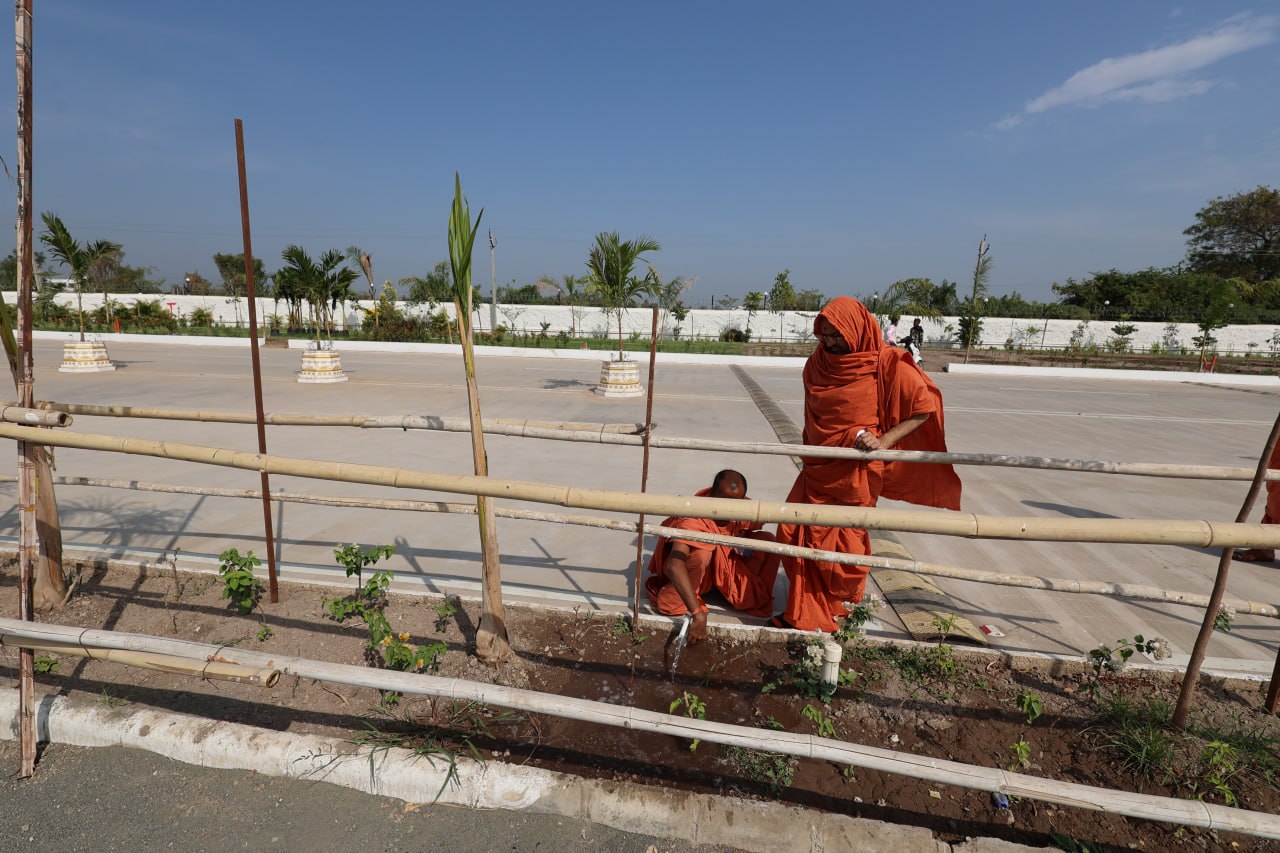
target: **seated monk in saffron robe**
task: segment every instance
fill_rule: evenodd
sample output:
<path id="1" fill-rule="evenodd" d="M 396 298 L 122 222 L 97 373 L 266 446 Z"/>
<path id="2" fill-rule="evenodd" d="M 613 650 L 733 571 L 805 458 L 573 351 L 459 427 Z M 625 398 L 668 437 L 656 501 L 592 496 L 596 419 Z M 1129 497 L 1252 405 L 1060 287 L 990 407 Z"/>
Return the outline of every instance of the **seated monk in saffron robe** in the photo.
<path id="1" fill-rule="evenodd" d="M 677 616 L 693 612 L 688 638 L 690 645 L 706 638 L 707 608 L 701 597 L 713 589 L 721 593 L 731 607 L 758 616 L 767 616 L 772 612 L 775 582 L 780 562 L 779 555 L 687 540 L 660 538 L 649 563 L 650 576 L 645 585 L 651 604 L 661 614 Z M 690 518 L 667 518 L 662 526 L 773 542 L 775 537 L 749 522 Z M 698 491 L 696 495 L 734 499 L 747 499 L 747 482 L 741 473 L 725 469 L 716 475 L 711 488 Z"/>
<path id="2" fill-rule="evenodd" d="M 840 296 L 829 303 L 815 320 L 815 334 L 820 342 L 804 368 L 805 414 L 804 444 L 866 449 L 946 450 L 941 392 L 903 349 L 886 346 L 875 318 L 858 300 Z M 961 484 L 951 465 L 812 458 L 808 457 L 787 498 L 787 502 L 874 507 L 881 496 L 929 506 L 959 510 Z M 778 626 L 833 632 L 850 605 L 862 600 L 868 568 L 785 556 L 782 562 L 790 582 L 787 607 L 773 622 Z M 778 527 L 778 542 L 848 554 L 870 554 L 870 540 L 866 530 L 783 524 Z"/>
<path id="3" fill-rule="evenodd" d="M 1266 505 L 1261 524 L 1275 524 L 1280 523 L 1280 481 L 1265 481 L 1267 495 Z M 1251 548 L 1236 550 L 1233 555 L 1234 560 L 1249 562 L 1273 562 L 1275 558 L 1275 550 L 1270 548 Z M 1268 468 L 1275 469 L 1280 467 L 1280 444 L 1276 445 L 1268 462 Z"/>

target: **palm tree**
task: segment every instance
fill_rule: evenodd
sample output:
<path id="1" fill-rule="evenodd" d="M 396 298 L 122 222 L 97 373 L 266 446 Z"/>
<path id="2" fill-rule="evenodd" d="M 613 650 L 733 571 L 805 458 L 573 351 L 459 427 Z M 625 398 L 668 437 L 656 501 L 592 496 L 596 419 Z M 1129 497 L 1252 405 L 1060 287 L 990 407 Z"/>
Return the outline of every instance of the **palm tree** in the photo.
<path id="1" fill-rule="evenodd" d="M 590 289 L 599 294 L 606 314 L 616 314 L 618 325 L 618 361 L 624 360 L 622 322 L 627 308 L 632 307 L 640 296 L 655 296 L 654 283 L 650 277 L 633 277 L 632 271 L 645 252 L 659 251 L 661 247 L 656 240 L 643 235 L 632 241 L 621 241 L 618 231 L 601 233 L 596 236 L 594 245 L 590 250 L 587 265 L 590 272 Z"/>
<path id="2" fill-rule="evenodd" d="M 80 341 L 85 341 L 84 315 L 82 301 L 83 288 L 92 267 L 101 259 L 120 250 L 119 244 L 104 240 L 99 240 L 82 246 L 72 237 L 60 218 L 48 211 L 41 215 L 46 231 L 39 239 L 48 247 L 53 258 L 69 269 L 77 297 L 77 312 L 79 316 Z"/>
<path id="3" fill-rule="evenodd" d="M 463 352 L 472 440 L 474 473 L 485 478 L 488 474 L 472 339 L 472 311 L 475 292 L 471 282 L 471 265 L 473 245 L 483 213 L 482 209 L 473 226 L 470 219 L 469 206 L 462 193 L 459 176 L 455 172 L 455 191 L 448 228 L 448 238 L 456 319 Z M 496 666 L 510 657 L 511 653 L 503 612 L 496 522 L 491 498 L 477 495 L 477 514 L 479 522 L 482 563 L 482 614 L 476 633 L 476 654 L 481 661 Z"/>
<path id="4" fill-rule="evenodd" d="M 358 265 L 363 272 L 369 285 L 370 297 L 375 303 L 374 319 L 376 332 L 379 326 L 379 318 L 376 304 L 378 299 L 373 278 L 372 255 L 356 245 L 347 246 L 345 254 L 346 259 Z"/>
<path id="5" fill-rule="evenodd" d="M 975 340 L 980 338 L 982 326 L 980 300 L 984 301 L 988 294 L 988 284 L 991 262 L 989 255 L 989 247 L 985 233 L 978 247 L 977 259 L 973 275 L 972 290 L 963 314 L 960 318 L 961 335 L 966 341 L 965 363 L 968 363 L 971 348 Z"/>
<path id="6" fill-rule="evenodd" d="M 332 336 L 333 326 L 333 311 L 338 305 L 351 297 L 349 287 L 358 275 L 346 266 L 343 254 L 335 249 L 328 250 L 316 261 L 300 246 L 290 245 L 281 253 L 286 265 L 275 276 L 278 289 L 282 288 L 285 299 L 304 299 L 308 302 L 316 328 L 317 347 L 320 343 L 322 329 Z"/>

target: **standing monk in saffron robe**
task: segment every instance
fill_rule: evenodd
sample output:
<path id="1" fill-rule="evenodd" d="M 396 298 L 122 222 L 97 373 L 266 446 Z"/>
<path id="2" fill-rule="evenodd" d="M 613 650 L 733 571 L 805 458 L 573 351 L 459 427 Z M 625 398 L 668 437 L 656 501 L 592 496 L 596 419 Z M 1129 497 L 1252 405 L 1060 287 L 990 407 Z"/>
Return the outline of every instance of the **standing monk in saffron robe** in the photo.
<path id="1" fill-rule="evenodd" d="M 645 585 L 651 603 L 661 614 L 677 616 L 693 612 L 688 638 L 690 645 L 706 638 L 707 608 L 701 597 L 714 588 L 722 594 L 731 607 L 758 616 L 768 616 L 772 611 L 774 596 L 773 588 L 779 567 L 780 556 L 757 551 L 744 551 L 725 545 L 661 538 L 649 562 L 650 575 Z M 774 542 L 774 537 L 749 522 L 690 518 L 667 518 L 661 526 Z M 711 488 L 698 491 L 696 495 L 734 499 L 747 499 L 747 482 L 741 473 L 724 469 L 715 476 Z"/>
<path id="2" fill-rule="evenodd" d="M 805 409 L 804 444 L 869 449 L 946 450 L 941 392 L 903 349 L 885 346 L 877 321 L 858 300 L 840 296 L 829 303 L 815 319 L 815 335 L 820 342 L 804 368 Z M 788 497 L 787 502 L 872 507 L 882 497 L 948 509 L 959 510 L 961 484 L 951 465 L 851 460 L 807 457 Z M 862 600 L 868 568 L 785 556 L 782 562 L 790 582 L 787 607 L 774 624 L 806 630 L 834 631 L 847 606 Z M 866 530 L 785 524 L 778 527 L 779 542 L 847 554 L 870 554 L 870 540 Z"/>

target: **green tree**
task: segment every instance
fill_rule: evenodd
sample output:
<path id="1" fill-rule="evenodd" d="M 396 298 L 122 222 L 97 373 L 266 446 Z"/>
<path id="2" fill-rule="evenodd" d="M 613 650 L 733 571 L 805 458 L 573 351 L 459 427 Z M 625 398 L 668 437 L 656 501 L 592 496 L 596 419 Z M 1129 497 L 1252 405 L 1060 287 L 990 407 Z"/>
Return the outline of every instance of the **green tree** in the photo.
<path id="1" fill-rule="evenodd" d="M 652 287 L 651 297 L 656 301 L 662 315 L 659 330 L 660 336 L 665 334 L 666 320 L 682 302 L 684 294 L 692 287 L 697 278 L 696 275 L 688 277 L 678 276 L 668 281 L 664 281 L 656 268 L 649 264 L 647 276 Z"/>
<path id="2" fill-rule="evenodd" d="M 1193 271 L 1211 273 L 1227 278 L 1239 278 L 1251 283 L 1280 278 L 1280 190 L 1260 186 L 1250 192 L 1215 198 L 1196 214 L 1196 223 L 1182 232 L 1187 236 L 1188 264 Z"/>
<path id="3" fill-rule="evenodd" d="M 888 287 L 881 298 L 879 304 L 881 309 L 889 314 L 911 315 L 934 318 L 944 316 L 939 304 L 939 287 L 929 279 L 916 277 L 900 280 Z"/>
<path id="4" fill-rule="evenodd" d="M 763 292 L 757 291 L 750 291 L 743 297 L 742 306 L 748 313 L 747 327 L 746 331 L 750 334 L 752 324 L 755 314 L 764 309 L 767 297 Z"/>
<path id="5" fill-rule="evenodd" d="M 659 251 L 661 247 L 656 240 L 643 235 L 634 240 L 622 241 L 618 231 L 599 233 L 588 255 L 587 265 L 590 275 L 590 288 L 599 296 L 606 314 L 617 316 L 618 332 L 618 361 L 624 360 L 622 323 L 626 310 L 634 305 L 640 296 L 655 297 L 654 284 L 650 276 L 638 277 L 631 275 L 635 265 L 641 261 L 643 253 Z"/>
<path id="6" fill-rule="evenodd" d="M 473 463 L 476 476 L 487 477 L 488 473 L 472 340 L 472 311 L 475 292 L 471 280 L 471 267 L 474 242 L 483 213 L 483 208 L 472 225 L 469 213 L 469 205 L 462 193 L 459 176 L 455 172 L 455 191 L 448 228 L 448 239 L 454 303 L 465 368 L 473 452 Z M 480 530 L 482 563 L 482 612 L 476 635 L 477 658 L 491 665 L 498 665 L 512 655 L 504 618 L 500 577 L 500 563 L 495 516 L 491 499 L 485 496 L 477 496 L 477 512 Z"/>
<path id="7" fill-rule="evenodd" d="M 17 265 L 16 250 L 0 261 L 0 290 L 7 291 L 17 290 Z M 33 266 L 38 273 L 42 270 L 46 262 L 44 252 L 33 252 Z"/>
<path id="8" fill-rule="evenodd" d="M 184 274 L 184 280 L 182 293 L 186 295 L 200 295 L 204 296 L 217 294 L 217 289 L 214 284 L 206 279 L 197 271 L 193 271 Z"/>
<path id="9" fill-rule="evenodd" d="M 230 297 L 242 297 L 247 295 L 247 284 L 245 274 L 245 260 L 243 252 L 234 254 L 228 253 L 215 253 L 212 257 L 221 278 L 223 293 Z M 254 258 L 255 293 L 260 296 L 267 296 L 267 275 L 261 258 Z"/>
<path id="10" fill-rule="evenodd" d="M 365 276 L 369 288 L 370 300 L 378 301 L 378 297 L 373 276 L 372 255 L 356 245 L 349 245 L 345 251 L 345 258 L 350 262 L 358 266 Z M 379 327 L 381 313 L 375 310 L 374 315 L 374 328 L 376 333 Z"/>
<path id="11" fill-rule="evenodd" d="M 439 261 L 426 276 L 401 278 L 398 283 L 402 286 L 409 286 L 406 301 L 415 306 L 425 305 L 432 307 L 441 302 L 446 302 L 452 300 L 452 284 L 450 278 L 450 266 L 448 261 Z"/>
<path id="12" fill-rule="evenodd" d="M 41 217 L 46 229 L 40 239 L 48 249 L 53 259 L 68 268 L 77 297 L 77 311 L 79 319 L 80 340 L 85 341 L 84 314 L 82 301 L 83 291 L 94 263 L 106 256 L 120 251 L 120 245 L 106 240 L 100 240 L 82 245 L 72 237 L 60 218 L 50 212 L 44 212 Z"/>
<path id="13" fill-rule="evenodd" d="M 786 269 L 776 275 L 774 284 L 768 295 L 768 307 L 770 311 L 777 312 L 796 310 L 796 293 L 790 281 L 790 269 Z"/>
<path id="14" fill-rule="evenodd" d="M 807 289 L 797 292 L 796 297 L 795 310 L 804 311 L 819 311 L 822 307 L 826 300 L 825 294 L 815 289 Z"/>
<path id="15" fill-rule="evenodd" d="M 290 245 L 281 253 L 286 265 L 276 275 L 276 283 L 284 282 L 283 286 L 294 299 L 303 299 L 309 304 L 316 330 L 317 344 L 321 339 L 322 331 L 332 336 L 334 311 L 341 303 L 351 299 L 350 286 L 357 278 L 357 274 L 346 266 L 343 254 L 335 249 L 328 250 L 315 260 L 300 246 Z"/>

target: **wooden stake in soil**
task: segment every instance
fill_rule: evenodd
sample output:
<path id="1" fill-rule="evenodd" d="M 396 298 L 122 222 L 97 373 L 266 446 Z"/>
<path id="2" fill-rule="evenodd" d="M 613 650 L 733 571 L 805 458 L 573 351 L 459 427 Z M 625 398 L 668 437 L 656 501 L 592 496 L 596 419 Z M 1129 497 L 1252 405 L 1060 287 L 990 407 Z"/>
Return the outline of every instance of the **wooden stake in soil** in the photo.
<path id="1" fill-rule="evenodd" d="M 1173 728 L 1184 730 L 1201 667 L 1225 591 L 1227 578 L 1235 547 L 1228 546 L 1223 549 L 1218 566 L 1217 573 L 1203 621 L 1188 662 L 1172 721 Z M 1237 516 L 1237 524 L 1246 521 L 1260 492 L 1270 459 L 1280 437 L 1280 414 L 1278 414 L 1260 457 L 1255 475 Z"/>
<path id="2" fill-rule="evenodd" d="M 247 298 L 249 310 L 249 325 L 251 345 L 251 358 L 258 444 L 259 453 L 266 455 L 267 451 L 259 347 L 257 334 L 255 281 L 250 229 L 242 120 L 236 118 L 234 122 L 237 154 Z M 261 478 L 265 541 L 268 567 L 270 601 L 276 604 L 279 600 L 269 481 L 269 475 L 264 469 L 260 474 Z"/>
<path id="3" fill-rule="evenodd" d="M 20 405 L 30 408 L 34 400 L 31 309 L 32 303 L 32 168 L 32 0 L 18 0 L 15 7 L 17 74 L 18 135 L 16 245 L 18 281 L 18 311 L 19 337 L 17 342 L 18 392 Z M 19 553 L 19 619 L 32 621 L 32 586 L 36 570 L 36 445 L 22 440 L 18 444 L 18 498 L 20 522 Z M 30 649 L 22 649 L 19 658 L 19 703 L 20 779 L 34 775 L 37 746 L 34 713 L 34 655 Z"/>
<path id="4" fill-rule="evenodd" d="M 659 320 L 659 309 L 655 307 L 652 311 L 651 345 L 647 392 L 645 426 L 643 435 L 642 471 L 640 492 L 644 493 L 647 489 L 654 389 L 656 350 Z M 643 554 L 645 514 L 640 512 L 637 530 L 637 550 L 635 574 L 635 587 L 633 599 L 632 630 L 639 631 L 639 605 L 643 576 Z"/>

